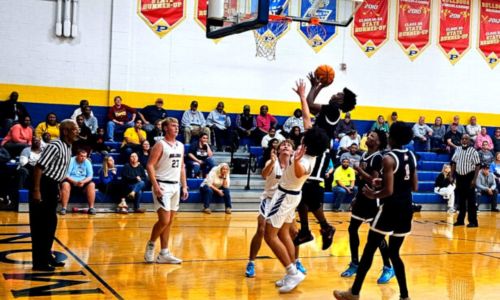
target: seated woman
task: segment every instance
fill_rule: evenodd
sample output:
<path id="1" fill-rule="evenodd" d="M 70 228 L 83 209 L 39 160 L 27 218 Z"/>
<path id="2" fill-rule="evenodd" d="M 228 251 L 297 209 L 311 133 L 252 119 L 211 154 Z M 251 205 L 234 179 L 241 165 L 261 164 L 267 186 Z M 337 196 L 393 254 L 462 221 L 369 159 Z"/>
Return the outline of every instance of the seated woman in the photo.
<path id="1" fill-rule="evenodd" d="M 20 120 L 21 122 L 12 126 L 5 137 L 2 141 L 1 144 L 10 154 L 13 159 L 20 154 L 23 149 L 31 146 L 32 142 L 33 134 L 33 130 L 31 126 L 31 116 L 25 116 Z"/>
<path id="2" fill-rule="evenodd" d="M 42 122 L 38 124 L 35 130 L 35 134 L 38 138 L 42 139 L 42 135 L 45 133 L 49 133 L 50 135 L 51 140 L 53 140 L 59 138 L 60 133 L 59 128 L 59 123 L 57 122 L 57 118 L 56 114 L 51 112 L 47 114 L 45 122 Z"/>
<path id="3" fill-rule="evenodd" d="M 209 144 L 208 143 L 208 135 L 205 133 L 201 133 L 198 141 L 193 142 L 189 149 L 187 156 L 186 163 L 187 170 L 191 178 L 199 178 L 206 177 L 209 171 L 213 168 L 215 163 L 212 157 L 213 153 Z"/>
<path id="4" fill-rule="evenodd" d="M 92 150 L 104 156 L 109 155 L 107 154 L 111 151 L 110 147 L 105 144 L 106 138 L 104 130 L 104 128 L 100 127 L 97 130 L 96 134 L 91 135 L 91 140 L 90 142 L 92 146 Z"/>
<path id="5" fill-rule="evenodd" d="M 118 202 L 119 199 L 123 197 L 123 185 L 119 180 L 117 175 L 117 171 L 114 160 L 112 156 L 105 156 L 103 160 L 101 169 L 99 171 L 99 183 L 97 186 L 99 190 L 107 196 L 109 195 L 114 202 Z M 121 202 L 124 203 L 124 207 L 127 208 L 127 206 L 124 197 Z"/>
<path id="6" fill-rule="evenodd" d="M 494 175 L 496 183 L 497 189 L 499 192 L 500 194 L 500 152 L 497 152 L 495 155 L 495 159 L 490 166 L 490 172 Z"/>
<path id="7" fill-rule="evenodd" d="M 141 149 L 138 154 L 140 164 L 144 167 L 146 167 L 149 157 L 151 148 L 150 144 L 148 140 L 144 140 L 141 144 Z"/>
<path id="8" fill-rule="evenodd" d="M 382 115 L 379 115 L 377 119 L 372 126 L 370 130 L 370 131 L 379 130 L 384 132 L 387 133 L 389 132 L 389 127 L 387 123 Z"/>
<path id="9" fill-rule="evenodd" d="M 207 214 L 211 213 L 210 207 L 210 202 L 216 200 L 223 199 L 225 204 L 225 214 L 231 214 L 231 200 L 229 188 L 230 186 L 230 182 L 229 165 L 225 163 L 222 163 L 216 167 L 212 169 L 206 178 L 202 183 L 200 187 L 200 191 L 202 199 L 204 203 L 204 207 L 203 212 Z"/>
<path id="10" fill-rule="evenodd" d="M 435 121 L 431 128 L 433 131 L 433 133 L 431 137 L 431 150 L 436 152 L 440 151 L 444 151 L 445 146 L 444 143 L 444 136 L 446 133 L 446 127 L 442 122 L 442 118 L 438 116 L 438 117 L 435 118 Z"/>
<path id="11" fill-rule="evenodd" d="M 130 156 L 129 161 L 124 167 L 121 173 L 122 179 L 123 184 L 127 194 L 126 198 L 134 201 L 134 211 L 138 213 L 143 213 L 146 211 L 140 207 L 140 202 L 143 190 L 145 189 L 147 178 L 146 173 L 144 167 L 140 164 L 139 159 L 137 153 L 133 152 Z"/>
<path id="12" fill-rule="evenodd" d="M 294 145 L 300 145 L 303 135 L 299 126 L 293 126 L 290 132 L 289 139 L 291 139 L 293 141 Z"/>
<path id="13" fill-rule="evenodd" d="M 262 161 L 258 164 L 263 167 L 263 166 L 271 157 L 271 153 L 274 149 L 276 151 L 280 142 L 276 139 L 272 138 L 274 139 L 269 140 L 266 148 L 264 148 L 262 159 Z"/>
<path id="14" fill-rule="evenodd" d="M 449 164 L 444 164 L 442 171 L 438 176 L 435 181 L 435 185 L 434 192 L 442 196 L 444 200 L 448 200 L 448 213 L 454 213 L 455 211 L 454 207 L 455 197 L 455 182 L 451 175 L 451 168 Z"/>
<path id="15" fill-rule="evenodd" d="M 79 149 L 83 149 L 87 152 L 88 156 L 89 157 L 90 157 L 92 153 L 93 148 L 92 150 L 91 138 L 92 134 L 90 128 L 86 126 L 83 115 L 79 115 L 76 119 L 76 124 L 77 122 L 79 132 L 77 141 L 73 142 L 72 148 L 73 152 L 73 155 L 76 155 L 76 150 Z"/>

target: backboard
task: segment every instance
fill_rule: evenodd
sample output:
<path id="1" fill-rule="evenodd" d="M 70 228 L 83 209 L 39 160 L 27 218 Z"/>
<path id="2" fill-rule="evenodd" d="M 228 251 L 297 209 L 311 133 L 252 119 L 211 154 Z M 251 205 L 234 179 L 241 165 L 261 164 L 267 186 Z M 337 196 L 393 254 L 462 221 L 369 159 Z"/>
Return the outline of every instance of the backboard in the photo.
<path id="1" fill-rule="evenodd" d="M 207 38 L 219 38 L 259 28 L 273 21 L 301 22 L 315 25 L 347 27 L 353 19 L 353 15 L 364 0 L 208 0 L 207 33 Z M 281 5 L 282 9 L 275 8 Z"/>

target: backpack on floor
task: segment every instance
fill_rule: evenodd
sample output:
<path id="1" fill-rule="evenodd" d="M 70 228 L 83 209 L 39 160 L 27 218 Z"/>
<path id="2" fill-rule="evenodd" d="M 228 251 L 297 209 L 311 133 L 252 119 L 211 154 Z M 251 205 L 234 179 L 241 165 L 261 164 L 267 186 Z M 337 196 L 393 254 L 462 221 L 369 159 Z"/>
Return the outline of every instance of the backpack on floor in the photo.
<path id="1" fill-rule="evenodd" d="M 246 158 L 233 158 L 232 161 L 232 174 L 247 174 L 249 165 L 248 163 L 248 159 Z"/>

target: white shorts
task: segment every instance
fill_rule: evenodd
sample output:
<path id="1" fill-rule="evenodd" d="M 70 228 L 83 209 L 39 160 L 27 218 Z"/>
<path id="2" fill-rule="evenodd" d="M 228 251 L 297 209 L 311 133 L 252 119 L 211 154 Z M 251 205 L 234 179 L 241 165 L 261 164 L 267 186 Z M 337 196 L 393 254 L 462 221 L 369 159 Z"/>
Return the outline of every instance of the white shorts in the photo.
<path id="1" fill-rule="evenodd" d="M 179 207 L 180 193 L 180 189 L 179 184 L 173 184 L 158 182 L 159 185 L 163 193 L 163 195 L 159 197 L 153 192 L 153 198 L 154 210 L 157 211 L 160 209 L 164 209 L 166 211 L 178 211 Z"/>
<path id="2" fill-rule="evenodd" d="M 266 216 L 266 212 L 272 199 L 267 197 L 265 196 L 267 195 L 263 195 L 260 197 L 261 201 L 259 208 L 259 215 L 260 215 L 265 218 Z"/>
<path id="3" fill-rule="evenodd" d="M 274 195 L 267 207 L 265 217 L 267 222 L 271 224 L 275 228 L 281 228 L 284 223 L 292 223 L 295 217 L 295 211 L 300 202 L 301 198 L 301 194 L 300 192 L 296 195 L 286 193 L 280 190 L 277 190 Z"/>

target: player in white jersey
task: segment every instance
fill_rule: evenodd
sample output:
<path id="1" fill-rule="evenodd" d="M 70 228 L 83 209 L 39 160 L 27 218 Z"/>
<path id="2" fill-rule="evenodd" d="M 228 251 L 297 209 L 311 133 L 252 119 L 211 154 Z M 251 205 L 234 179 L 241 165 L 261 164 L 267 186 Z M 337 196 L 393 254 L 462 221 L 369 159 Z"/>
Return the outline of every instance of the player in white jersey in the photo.
<path id="1" fill-rule="evenodd" d="M 166 118 L 162 123 L 162 129 L 165 134 L 165 138 L 155 144 L 151 151 L 147 166 L 148 174 L 152 185 L 154 208 L 158 215 L 158 220 L 153 227 L 150 239 L 147 244 L 144 258 L 147 263 L 152 263 L 156 260 L 154 251 L 156 239 L 160 238 L 161 246 L 161 250 L 159 254 L 156 258 L 157 263 L 179 264 L 183 261 L 175 256 L 168 250 L 168 243 L 170 231 L 174 216 L 179 207 L 179 198 L 185 201 L 188 197 L 187 184 L 183 158 L 184 156 L 184 145 L 175 139 L 180 129 L 177 119 L 173 118 Z M 182 186 L 182 196 L 179 188 L 179 180 Z"/>
<path id="2" fill-rule="evenodd" d="M 290 140 L 285 140 L 280 143 L 278 147 L 278 157 L 274 151 L 271 152 L 271 158 L 266 163 L 262 171 L 262 175 L 265 179 L 265 185 L 264 190 L 261 196 L 261 202 L 259 208 L 258 224 L 256 232 L 252 239 L 250 248 L 249 259 L 246 269 L 245 275 L 248 277 L 255 277 L 255 260 L 258 252 L 261 246 L 262 241 L 264 237 L 265 225 L 265 214 L 273 196 L 278 188 L 278 184 L 285 168 L 290 164 L 290 160 L 293 152 L 293 142 Z"/>
<path id="3" fill-rule="evenodd" d="M 297 149 L 293 157 L 292 162 L 284 171 L 279 183 L 278 189 L 275 193 L 266 211 L 266 226 L 264 236 L 266 242 L 286 269 L 287 274 L 284 279 L 277 282 L 280 287 L 279 291 L 284 293 L 293 290 L 300 282 L 304 280 L 305 276 L 302 272 L 298 271 L 294 263 L 295 257 L 295 248 L 290 232 L 290 227 L 294 219 L 296 209 L 301 199 L 301 190 L 304 183 L 307 179 L 312 171 L 316 160 L 316 156 L 320 155 L 326 150 L 329 145 L 329 138 L 323 129 L 315 127 L 310 129 L 305 133 L 301 144 Z M 304 116 L 304 128 L 311 128 L 311 123 L 309 110 L 305 99 L 301 99 Z"/>

